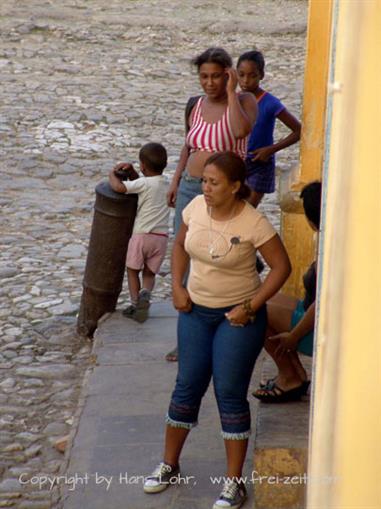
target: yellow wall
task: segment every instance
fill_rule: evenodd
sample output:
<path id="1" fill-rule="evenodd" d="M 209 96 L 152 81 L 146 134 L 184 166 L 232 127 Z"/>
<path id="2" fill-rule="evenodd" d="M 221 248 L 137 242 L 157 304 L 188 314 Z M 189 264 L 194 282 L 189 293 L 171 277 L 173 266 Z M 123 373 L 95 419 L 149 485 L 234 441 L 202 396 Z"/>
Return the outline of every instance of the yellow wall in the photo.
<path id="1" fill-rule="evenodd" d="M 296 180 L 287 194 L 281 198 L 282 220 L 282 238 L 289 253 L 293 268 L 291 276 L 284 287 L 284 291 L 295 296 L 302 296 L 302 276 L 314 258 L 315 247 L 311 230 L 303 216 L 303 211 L 296 199 L 304 185 L 311 181 L 320 179 L 324 152 L 324 137 L 326 102 L 326 91 L 329 63 L 329 51 L 331 24 L 331 12 L 332 0 L 310 0 L 308 18 L 307 51 L 305 71 L 302 120 L 302 132 L 300 150 L 300 165 Z"/>
<path id="2" fill-rule="evenodd" d="M 381 273 L 381 170 L 380 157 L 381 133 L 381 0 L 336 0 L 332 58 L 333 79 L 330 85 L 330 104 L 332 111 L 326 136 L 329 154 L 324 182 L 326 191 L 324 232 L 321 244 L 322 282 L 317 335 L 316 380 L 312 409 L 312 431 L 309 473 L 312 480 L 308 490 L 308 509 L 377 509 L 381 503 Z M 336 478 L 326 482 L 325 476 Z"/>

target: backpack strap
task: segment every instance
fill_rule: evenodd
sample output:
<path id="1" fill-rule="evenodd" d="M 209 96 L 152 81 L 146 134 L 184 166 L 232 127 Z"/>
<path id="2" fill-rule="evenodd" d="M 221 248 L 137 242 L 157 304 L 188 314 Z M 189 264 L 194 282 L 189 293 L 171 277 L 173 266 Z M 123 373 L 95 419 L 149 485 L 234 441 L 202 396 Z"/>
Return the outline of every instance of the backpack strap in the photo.
<path id="1" fill-rule="evenodd" d="M 190 97 L 186 105 L 185 110 L 185 133 L 187 134 L 189 131 L 189 125 L 188 123 L 191 112 L 193 108 L 197 102 L 202 96 L 200 95 L 196 96 Z"/>

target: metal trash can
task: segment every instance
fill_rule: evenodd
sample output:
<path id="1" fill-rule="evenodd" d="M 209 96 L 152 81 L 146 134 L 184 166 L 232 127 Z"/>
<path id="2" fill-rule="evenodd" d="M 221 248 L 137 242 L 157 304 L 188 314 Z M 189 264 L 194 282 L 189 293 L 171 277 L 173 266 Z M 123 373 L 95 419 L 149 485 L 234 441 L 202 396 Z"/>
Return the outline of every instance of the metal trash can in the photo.
<path id="1" fill-rule="evenodd" d="M 114 311 L 122 287 L 125 269 L 127 246 L 132 233 L 137 207 L 137 194 L 115 193 L 107 181 L 103 181 L 96 186 L 96 199 L 94 207 L 94 213 L 83 284 L 83 290 L 77 324 L 77 330 L 80 335 L 92 337 L 97 326 L 98 321 L 105 313 Z"/>

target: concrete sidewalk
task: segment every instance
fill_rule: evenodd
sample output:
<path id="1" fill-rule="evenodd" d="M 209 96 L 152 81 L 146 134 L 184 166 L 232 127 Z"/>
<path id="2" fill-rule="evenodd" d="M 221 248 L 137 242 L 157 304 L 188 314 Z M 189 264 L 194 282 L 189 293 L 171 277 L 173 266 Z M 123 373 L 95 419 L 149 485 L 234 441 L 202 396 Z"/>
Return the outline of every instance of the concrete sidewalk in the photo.
<path id="1" fill-rule="evenodd" d="M 175 343 L 177 314 L 169 303 L 159 303 L 152 306 L 149 320 L 143 324 L 138 324 L 116 312 L 101 323 L 96 333 L 94 351 L 96 358 L 95 366 L 88 378 L 83 391 L 81 414 L 69 455 L 68 482 L 71 475 L 78 480 L 74 490 L 72 484 L 66 484 L 64 491 L 64 509 L 210 509 L 222 488 L 211 483 L 210 476 L 222 476 L 225 472 L 225 456 L 216 404 L 211 387 L 205 398 L 201 409 L 199 426 L 192 431 L 184 448 L 181 464 L 182 477 L 190 476 L 187 484 L 172 486 L 161 494 L 149 495 L 143 493 L 142 480 L 135 477 L 148 475 L 162 458 L 164 431 L 164 419 L 177 371 L 177 363 L 167 363 L 163 357 Z M 252 443 L 250 444 L 245 474 L 250 475 L 252 463 Z M 244 506 L 252 508 L 252 493 Z"/>

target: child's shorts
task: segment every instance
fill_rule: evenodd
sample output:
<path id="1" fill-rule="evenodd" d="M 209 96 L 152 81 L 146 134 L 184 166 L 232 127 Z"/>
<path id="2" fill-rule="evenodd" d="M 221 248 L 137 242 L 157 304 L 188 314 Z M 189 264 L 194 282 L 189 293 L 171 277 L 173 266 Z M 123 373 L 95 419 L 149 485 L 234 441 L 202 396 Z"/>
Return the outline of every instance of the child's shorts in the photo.
<path id="1" fill-rule="evenodd" d="M 250 159 L 246 159 L 245 163 L 246 165 L 246 182 L 249 187 L 254 191 L 261 193 L 270 193 L 274 192 L 275 188 L 275 169 L 273 161 L 265 162 L 256 161 L 254 162 Z"/>
<path id="2" fill-rule="evenodd" d="M 150 271 L 157 275 L 159 271 L 165 255 L 168 241 L 168 237 L 162 234 L 148 233 L 141 233 L 139 234 L 133 234 L 129 241 L 126 262 L 127 267 L 136 270 L 142 270 L 146 264 Z"/>
<path id="3" fill-rule="evenodd" d="M 297 351 L 304 354 L 304 355 L 311 356 L 313 355 L 313 348 L 314 330 L 302 337 L 298 344 Z M 292 315 L 291 322 L 291 329 L 295 327 L 300 321 L 304 317 L 305 312 L 302 301 L 298 301 L 297 305 Z"/>

